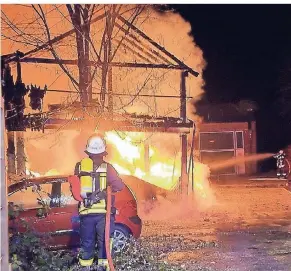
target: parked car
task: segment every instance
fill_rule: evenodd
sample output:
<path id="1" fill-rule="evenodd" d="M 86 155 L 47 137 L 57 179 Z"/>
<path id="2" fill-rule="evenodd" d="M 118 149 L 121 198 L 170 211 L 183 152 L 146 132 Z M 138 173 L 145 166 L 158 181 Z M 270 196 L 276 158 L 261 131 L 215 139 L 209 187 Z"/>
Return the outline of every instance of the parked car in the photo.
<path id="1" fill-rule="evenodd" d="M 46 240 L 49 246 L 55 248 L 78 247 L 80 242 L 79 237 L 79 219 L 77 203 L 72 196 L 68 180 L 68 176 L 54 176 L 50 177 L 42 177 L 27 179 L 9 186 L 8 191 L 8 199 L 10 208 L 16 209 L 20 209 L 19 215 L 9 220 L 11 230 L 25 231 L 25 227 L 23 221 L 41 235 L 50 236 Z M 142 223 L 137 212 L 137 201 L 133 192 L 126 184 L 124 189 L 116 194 L 116 210 L 117 208 L 114 238 L 114 250 L 119 251 L 123 249 L 127 239 L 132 236 L 138 239 L 141 233 Z"/>

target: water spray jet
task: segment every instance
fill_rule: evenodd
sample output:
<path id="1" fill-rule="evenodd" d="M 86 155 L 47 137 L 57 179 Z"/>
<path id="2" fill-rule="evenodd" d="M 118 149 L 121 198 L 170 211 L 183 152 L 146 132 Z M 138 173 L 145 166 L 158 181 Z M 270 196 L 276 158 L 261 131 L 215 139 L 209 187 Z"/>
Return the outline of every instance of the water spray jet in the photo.
<path id="1" fill-rule="evenodd" d="M 239 164 L 243 162 L 251 162 L 263 160 L 270 158 L 275 154 L 270 153 L 266 153 L 264 154 L 257 154 L 241 157 L 235 157 L 222 162 L 214 163 L 210 164 L 209 166 L 210 170 L 214 170 L 231 167 L 231 166 Z"/>

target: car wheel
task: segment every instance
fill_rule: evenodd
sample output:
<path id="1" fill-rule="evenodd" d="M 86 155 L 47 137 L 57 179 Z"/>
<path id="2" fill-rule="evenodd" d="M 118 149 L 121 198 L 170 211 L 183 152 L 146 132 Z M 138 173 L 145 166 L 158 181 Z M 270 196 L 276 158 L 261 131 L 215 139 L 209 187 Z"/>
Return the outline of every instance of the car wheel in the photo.
<path id="1" fill-rule="evenodd" d="M 118 224 L 116 226 L 115 224 L 115 229 L 113 237 L 114 238 L 113 243 L 113 251 L 119 253 L 117 252 L 121 252 L 125 247 L 127 242 L 130 237 L 130 232 L 125 226 Z"/>

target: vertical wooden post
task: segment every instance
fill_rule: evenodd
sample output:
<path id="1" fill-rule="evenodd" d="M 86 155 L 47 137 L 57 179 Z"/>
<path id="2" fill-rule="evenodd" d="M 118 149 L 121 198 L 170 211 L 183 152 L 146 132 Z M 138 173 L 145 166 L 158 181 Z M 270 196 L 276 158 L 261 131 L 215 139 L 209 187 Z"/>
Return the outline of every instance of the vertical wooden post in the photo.
<path id="1" fill-rule="evenodd" d="M 184 133 L 181 136 L 181 188 L 183 196 L 188 194 L 188 184 L 187 163 L 187 135 L 188 134 Z M 180 96 L 180 116 L 183 123 L 187 123 L 186 108 L 186 77 L 188 76 L 188 72 L 184 70 L 181 74 Z"/>
<path id="2" fill-rule="evenodd" d="M 100 100 L 102 113 L 104 111 L 106 95 L 107 85 L 107 77 L 108 59 L 107 44 L 106 39 L 103 44 L 103 55 L 104 57 L 103 61 L 102 70 L 101 81 L 102 79 L 101 86 L 101 94 Z"/>
<path id="3" fill-rule="evenodd" d="M 0 102 L 1 106 L 0 111 L 0 156 L 1 160 L 0 169 L 0 222 L 0 248 L 1 252 L 0 259 L 0 271 L 4 271 L 9 270 L 9 250 L 8 227 L 8 213 L 7 190 L 7 180 L 6 176 L 5 157 L 5 139 L 4 141 L 5 132 L 4 109 L 3 97 Z"/>
<path id="4" fill-rule="evenodd" d="M 7 149 L 7 153 L 8 171 L 8 175 L 11 174 L 16 174 L 16 165 L 15 144 L 15 138 L 14 136 L 15 132 L 11 131 L 10 130 L 7 134 L 7 138 L 8 144 Z"/>
<path id="5" fill-rule="evenodd" d="M 107 30 L 108 48 L 108 61 L 107 65 L 108 71 L 108 111 L 111 113 L 113 113 L 113 100 L 112 91 L 113 93 L 112 84 L 112 67 L 110 64 L 112 60 L 112 40 L 111 42 L 112 36 L 112 31 L 114 26 L 112 20 L 112 15 L 110 11 L 108 14 L 108 22 L 107 20 L 108 26 Z"/>
<path id="6" fill-rule="evenodd" d="M 24 150 L 24 135 L 22 131 L 18 131 L 20 132 L 16 132 L 16 152 L 17 170 L 17 174 L 20 175 L 25 175 L 25 166 L 26 158 Z"/>
<path id="7" fill-rule="evenodd" d="M 256 154 L 257 152 L 257 136 L 256 127 L 256 123 L 255 121 L 251 121 L 251 129 L 252 133 L 251 144 L 251 154 Z M 256 161 L 255 160 L 252 164 L 252 174 L 257 173 L 258 166 L 258 162 Z"/>
<path id="8" fill-rule="evenodd" d="M 108 68 L 108 111 L 111 113 L 113 113 L 113 100 L 112 91 L 113 93 L 112 86 L 112 68 L 110 65 Z"/>

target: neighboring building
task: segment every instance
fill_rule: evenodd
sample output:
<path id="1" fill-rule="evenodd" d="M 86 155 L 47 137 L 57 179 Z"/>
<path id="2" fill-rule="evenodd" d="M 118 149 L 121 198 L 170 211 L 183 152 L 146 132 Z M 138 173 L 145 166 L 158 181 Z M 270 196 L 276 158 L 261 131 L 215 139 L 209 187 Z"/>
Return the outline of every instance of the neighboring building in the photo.
<path id="1" fill-rule="evenodd" d="M 200 161 L 207 164 L 220 163 L 230 159 L 238 159 L 248 155 L 255 154 L 257 150 L 256 129 L 256 123 L 254 119 L 254 110 L 244 108 L 231 104 L 221 104 L 219 105 L 203 106 L 199 108 L 199 115 L 203 117 L 204 121 L 199 125 L 198 138 L 198 145 Z M 213 175 L 221 175 L 230 174 L 234 175 L 249 174 L 255 173 L 257 170 L 256 162 L 245 162 L 243 158 L 241 162 L 215 170 L 211 170 Z"/>

